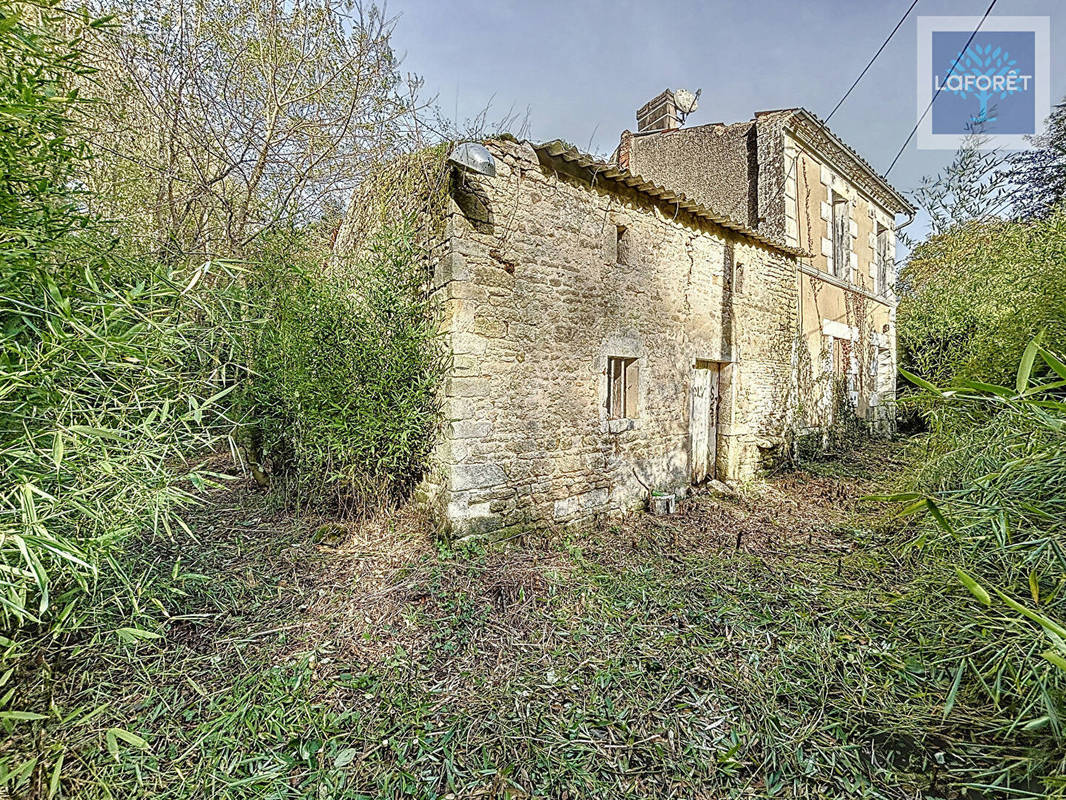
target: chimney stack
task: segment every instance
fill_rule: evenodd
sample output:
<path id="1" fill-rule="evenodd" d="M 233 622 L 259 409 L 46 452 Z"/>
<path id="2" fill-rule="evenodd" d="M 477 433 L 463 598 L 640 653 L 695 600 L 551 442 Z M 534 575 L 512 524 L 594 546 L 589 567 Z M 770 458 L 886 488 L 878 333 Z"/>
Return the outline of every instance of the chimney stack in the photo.
<path id="1" fill-rule="evenodd" d="M 637 112 L 638 133 L 650 131 L 672 130 L 680 127 L 680 120 L 674 92 L 667 89 L 640 108 Z"/>

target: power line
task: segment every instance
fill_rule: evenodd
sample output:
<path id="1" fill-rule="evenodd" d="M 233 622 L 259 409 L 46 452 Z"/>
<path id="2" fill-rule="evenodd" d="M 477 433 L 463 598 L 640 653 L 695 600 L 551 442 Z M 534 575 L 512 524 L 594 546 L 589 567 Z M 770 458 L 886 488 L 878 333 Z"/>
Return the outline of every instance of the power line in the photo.
<path id="1" fill-rule="evenodd" d="M 944 84 L 940 83 L 937 87 L 929 103 L 894 158 L 885 173 L 886 179 L 889 174 L 903 153 L 932 107 Z M 944 81 L 952 75 L 962 56 L 969 47 L 998 0 L 992 0 L 978 24 L 957 56 Z"/>
<path id="2" fill-rule="evenodd" d="M 831 135 L 828 130 L 827 123 L 846 100 L 874 63 L 895 35 L 916 6 L 919 0 L 913 0 L 910 6 L 860 73 L 829 114 L 824 121 L 816 117 L 815 119 L 824 134 Z M 786 185 L 796 169 L 799 158 L 793 160 L 785 180 Z"/>
<path id="3" fill-rule="evenodd" d="M 826 124 L 846 100 L 874 63 L 916 6 L 919 0 L 913 0 L 910 6 L 873 56 L 858 76 L 825 119 Z"/>

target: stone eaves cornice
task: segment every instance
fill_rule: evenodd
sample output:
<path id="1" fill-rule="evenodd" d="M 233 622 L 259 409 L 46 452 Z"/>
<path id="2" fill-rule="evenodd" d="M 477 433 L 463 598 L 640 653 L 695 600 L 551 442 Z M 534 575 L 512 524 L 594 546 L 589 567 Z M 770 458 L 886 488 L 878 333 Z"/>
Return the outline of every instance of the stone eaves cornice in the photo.
<path id="1" fill-rule="evenodd" d="M 828 160 L 831 164 L 885 208 L 896 213 L 913 214 L 917 209 L 900 193 L 857 152 L 838 137 L 815 115 L 800 107 L 793 112 L 785 124 L 786 128 L 805 144 Z"/>

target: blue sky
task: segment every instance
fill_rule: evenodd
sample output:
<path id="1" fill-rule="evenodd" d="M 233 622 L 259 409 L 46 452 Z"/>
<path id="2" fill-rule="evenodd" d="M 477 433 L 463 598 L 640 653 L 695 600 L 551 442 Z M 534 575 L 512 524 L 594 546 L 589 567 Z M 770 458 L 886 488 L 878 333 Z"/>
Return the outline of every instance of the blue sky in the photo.
<path id="1" fill-rule="evenodd" d="M 612 151 L 623 128 L 635 129 L 634 110 L 665 88 L 703 88 L 699 110 L 689 118 L 689 125 L 750 119 L 754 111 L 801 105 L 825 117 L 909 5 L 911 0 L 775 0 L 658 2 L 619 0 L 436 2 L 429 0 L 389 0 L 387 11 L 399 17 L 393 44 L 404 57 L 403 70 L 420 74 L 449 116 L 470 117 L 490 102 L 498 117 L 510 109 L 529 110 L 530 139 L 563 138 L 600 154 Z M 830 124 L 833 129 L 883 173 L 916 121 L 916 16 L 983 14 L 987 0 L 919 0 L 919 5 Z M 1066 3 L 1061 0 L 999 0 L 993 15 L 1034 15 L 1051 17 L 1052 103 L 1066 95 Z M 923 175 L 936 173 L 952 152 L 919 150 L 912 141 L 889 178 L 903 192 L 915 188 Z"/>

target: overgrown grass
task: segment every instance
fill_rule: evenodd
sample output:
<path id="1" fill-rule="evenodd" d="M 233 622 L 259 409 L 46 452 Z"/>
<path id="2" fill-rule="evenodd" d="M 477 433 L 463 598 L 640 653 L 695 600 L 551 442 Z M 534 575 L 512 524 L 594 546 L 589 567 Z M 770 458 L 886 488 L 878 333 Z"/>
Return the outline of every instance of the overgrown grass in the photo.
<path id="1" fill-rule="evenodd" d="M 17 745 L 41 757 L 25 778 L 46 787 L 62 751 L 58 782 L 65 796 L 92 797 L 770 797 L 952 797 L 1050 791 L 1032 776 L 1061 774 L 1062 761 L 1037 745 L 1043 733 L 1019 725 L 969 680 L 955 685 L 960 662 L 954 627 L 974 626 L 972 600 L 944 565 L 895 549 L 899 540 L 880 507 L 859 504 L 855 497 L 873 489 L 867 476 L 895 458 L 887 448 L 865 462 L 854 457 L 836 474 L 785 476 L 764 491 L 739 500 L 696 499 L 667 521 L 643 517 L 501 549 L 474 545 L 455 550 L 433 542 L 429 525 L 408 513 L 350 526 L 339 548 L 313 546 L 317 521 L 278 516 L 253 496 L 199 517 L 194 527 L 200 546 L 129 550 L 145 604 L 161 604 L 157 641 L 129 642 L 110 634 L 63 648 L 37 710 L 49 718 L 15 727 Z M 76 710 L 89 720 L 79 726 L 57 724 Z"/>

